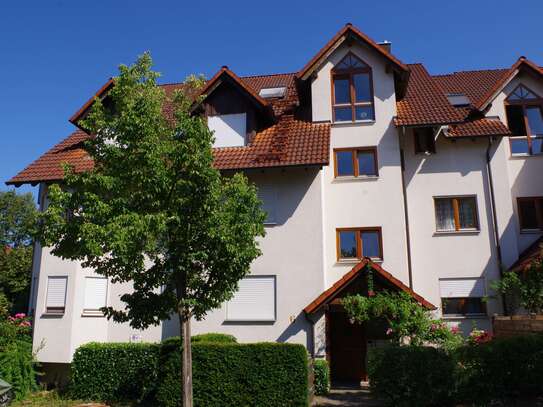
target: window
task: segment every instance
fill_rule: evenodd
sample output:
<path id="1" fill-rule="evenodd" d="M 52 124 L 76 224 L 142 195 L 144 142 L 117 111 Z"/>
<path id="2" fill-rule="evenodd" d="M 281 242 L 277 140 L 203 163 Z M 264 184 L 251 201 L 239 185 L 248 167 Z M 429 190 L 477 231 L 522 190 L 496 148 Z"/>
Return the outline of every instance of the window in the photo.
<path id="1" fill-rule="evenodd" d="M 483 299 L 485 295 L 484 279 L 480 278 L 452 278 L 448 279 L 439 279 L 442 308 L 443 316 L 475 316 L 486 315 L 486 307 Z"/>
<path id="2" fill-rule="evenodd" d="M 543 153 L 543 100 L 524 86 L 520 84 L 507 98 L 505 102 L 506 115 L 509 128 L 513 135 L 510 140 L 511 151 L 512 155 L 533 155 Z"/>
<path id="3" fill-rule="evenodd" d="M 383 260 L 382 247 L 381 229 L 377 227 L 372 227 L 370 228 L 347 228 L 337 229 L 337 256 L 338 260 L 362 259 L 362 258 L 367 257 L 376 260 Z"/>
<path id="4" fill-rule="evenodd" d="M 521 230 L 543 230 L 543 197 L 523 197 L 517 199 L 518 210 L 520 227 Z"/>
<path id="5" fill-rule="evenodd" d="M 224 147 L 243 146 L 245 145 L 246 131 L 246 113 L 241 113 L 239 114 L 230 114 L 211 116 L 207 118 L 209 130 L 214 131 L 215 140 L 213 146 L 214 147 Z"/>
<path id="6" fill-rule="evenodd" d="M 371 68 L 354 55 L 349 53 L 332 69 L 332 85 L 333 119 L 335 122 L 362 121 L 367 121 L 374 120 L 374 110 Z"/>
<path id="7" fill-rule="evenodd" d="M 414 130 L 414 134 L 415 154 L 427 154 L 436 153 L 435 145 L 435 141 L 433 129 L 434 128 L 428 127 L 426 128 L 420 128 Z"/>
<path id="8" fill-rule="evenodd" d="M 461 93 L 450 93 L 446 95 L 446 96 L 450 104 L 456 107 L 463 107 L 468 106 L 470 105 L 470 101 L 468 97 L 465 94 Z"/>
<path id="9" fill-rule="evenodd" d="M 227 321 L 249 321 L 258 322 L 275 321 L 276 317 L 276 280 L 275 276 L 250 276 L 241 280 L 237 291 L 232 299 L 226 303 L 226 317 Z"/>
<path id="10" fill-rule="evenodd" d="M 259 96 L 263 97 L 264 98 L 283 98 L 286 92 L 286 87 L 276 87 L 274 88 L 262 88 L 259 92 Z"/>
<path id="11" fill-rule="evenodd" d="M 439 232 L 462 231 L 478 230 L 479 227 L 477 214 L 476 199 L 473 195 L 468 197 L 454 197 L 434 198 L 435 203 L 436 229 Z"/>
<path id="12" fill-rule="evenodd" d="M 61 315 L 65 313 L 65 308 L 67 284 L 67 276 L 49 276 L 47 282 L 46 305 L 46 314 L 57 314 Z"/>
<path id="13" fill-rule="evenodd" d="M 85 277 L 85 291 L 84 306 L 83 313 L 91 313 L 98 314 L 102 315 L 100 308 L 107 306 L 107 278 L 103 277 Z"/>
<path id="14" fill-rule="evenodd" d="M 335 177 L 341 177 L 348 176 L 353 177 L 378 176 L 377 153 L 375 146 L 370 148 L 360 148 L 338 149 L 334 150 L 335 164 Z"/>
<path id="15" fill-rule="evenodd" d="M 258 197 L 262 202 L 262 209 L 268 214 L 264 223 L 267 224 L 272 225 L 277 223 L 276 209 L 277 207 L 277 192 L 275 187 L 270 185 L 261 185 L 257 187 L 258 193 Z"/>

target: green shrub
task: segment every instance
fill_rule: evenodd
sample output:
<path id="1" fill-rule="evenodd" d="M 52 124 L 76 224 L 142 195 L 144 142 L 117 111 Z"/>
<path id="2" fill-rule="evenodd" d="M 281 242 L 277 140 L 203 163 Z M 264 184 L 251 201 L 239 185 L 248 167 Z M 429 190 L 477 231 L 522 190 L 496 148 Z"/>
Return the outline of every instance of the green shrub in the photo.
<path id="1" fill-rule="evenodd" d="M 12 385 L 16 400 L 23 399 L 29 393 L 37 388 L 35 365 L 32 352 L 32 343 L 24 340 L 13 340 L 7 343 L 7 341 L 0 345 L 0 378 Z"/>
<path id="2" fill-rule="evenodd" d="M 407 346 L 391 346 L 384 348 L 371 350 L 369 354 L 368 367 L 368 373 L 372 392 L 386 400 L 391 406 L 445 406 L 451 404 L 454 387 L 454 365 L 452 359 L 445 351 L 429 347 Z"/>
<path id="3" fill-rule="evenodd" d="M 237 343 L 237 339 L 232 335 L 220 333 L 206 333 L 204 334 L 196 335 L 191 338 L 192 343 L 204 342 L 225 343 Z"/>
<path id="4" fill-rule="evenodd" d="M 528 335 L 505 338 L 500 338 L 478 345 L 461 347 L 454 354 L 458 367 L 456 377 L 458 389 L 458 400 L 466 402 L 489 403 L 493 400 L 504 400 L 522 397 L 538 396 L 543 394 L 543 335 Z"/>
<path id="5" fill-rule="evenodd" d="M 325 395 L 329 393 L 330 387 L 330 371 L 328 363 L 325 359 L 317 359 L 313 361 L 314 381 L 314 385 L 315 395 Z"/>
<path id="6" fill-rule="evenodd" d="M 91 399 L 103 401 L 142 400 L 149 397 L 156 385 L 157 362 L 159 351 L 159 344 L 113 343 L 91 343 L 81 346 L 76 350 L 71 367 L 71 385 L 70 390 L 74 397 L 84 399 Z"/>
<path id="7" fill-rule="evenodd" d="M 307 352 L 302 345 L 267 343 L 250 344 L 212 343 L 198 342 L 192 346 L 193 368 L 193 389 L 195 406 L 211 407 L 216 406 L 307 406 L 307 379 Z M 181 398 L 180 387 L 180 376 L 181 360 L 179 343 L 170 342 L 163 344 L 159 361 L 158 387 L 156 397 L 157 404 L 166 407 L 175 407 L 180 405 Z"/>

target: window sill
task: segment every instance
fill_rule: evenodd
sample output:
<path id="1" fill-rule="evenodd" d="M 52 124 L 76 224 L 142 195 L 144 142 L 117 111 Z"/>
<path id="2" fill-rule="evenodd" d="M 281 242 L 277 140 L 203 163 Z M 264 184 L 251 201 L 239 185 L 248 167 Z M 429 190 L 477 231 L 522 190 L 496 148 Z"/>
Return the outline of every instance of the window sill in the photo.
<path id="1" fill-rule="evenodd" d="M 522 229 L 521 231 L 520 229 L 520 234 L 542 234 L 543 232 L 543 230 L 539 229 Z"/>
<path id="2" fill-rule="evenodd" d="M 469 230 L 449 231 L 435 231 L 432 236 L 437 236 L 458 235 L 476 235 L 480 234 L 480 230 L 474 230 Z"/>
<path id="3" fill-rule="evenodd" d="M 340 259 L 336 261 L 336 265 L 352 265 L 360 263 L 363 260 L 361 259 Z M 375 258 L 376 259 L 369 259 L 374 263 L 380 264 L 383 263 L 383 259 L 379 259 Z"/>
<path id="4" fill-rule="evenodd" d="M 92 317 L 105 318 L 105 315 L 100 311 L 83 311 L 81 315 L 81 317 Z"/>
<path id="5" fill-rule="evenodd" d="M 540 154 L 512 154 L 510 155 L 510 159 L 522 159 L 536 157 L 542 157 L 543 155 L 542 153 L 538 153 Z"/>
<path id="6" fill-rule="evenodd" d="M 62 313 L 49 313 L 45 312 L 41 314 L 41 317 L 50 318 L 61 318 L 66 314 Z"/>
<path id="7" fill-rule="evenodd" d="M 278 223 L 276 222 L 264 222 L 264 227 L 274 227 L 278 225 Z"/>
<path id="8" fill-rule="evenodd" d="M 342 122 L 344 121 L 338 122 L 332 122 L 332 127 L 344 127 L 353 126 L 372 125 L 376 123 L 376 121 L 374 120 L 359 120 L 357 121 L 348 121 Z"/>
<path id="9" fill-rule="evenodd" d="M 379 175 L 374 175 L 370 176 L 339 176 L 334 178 L 332 182 L 335 183 L 341 183 L 356 182 L 375 181 L 379 179 Z"/>
<path id="10" fill-rule="evenodd" d="M 275 323 L 277 319 L 246 319 L 248 320 L 242 319 L 225 319 L 223 323 L 225 324 L 238 325 L 246 324 L 249 325 L 256 325 L 261 324 L 270 325 Z"/>

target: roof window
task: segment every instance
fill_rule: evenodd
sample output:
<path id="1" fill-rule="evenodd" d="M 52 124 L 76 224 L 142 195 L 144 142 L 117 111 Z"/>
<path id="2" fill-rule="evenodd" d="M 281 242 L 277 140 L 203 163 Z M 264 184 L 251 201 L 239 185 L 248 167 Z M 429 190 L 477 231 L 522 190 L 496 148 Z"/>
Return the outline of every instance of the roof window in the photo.
<path id="1" fill-rule="evenodd" d="M 450 93 L 446 95 L 448 100 L 450 104 L 457 107 L 460 106 L 468 106 L 470 105 L 470 101 L 468 97 L 465 94 L 461 93 Z"/>
<path id="2" fill-rule="evenodd" d="M 286 91 L 286 87 L 276 87 L 272 88 L 262 88 L 259 92 L 259 96 L 263 97 L 264 98 L 281 98 L 285 96 Z"/>

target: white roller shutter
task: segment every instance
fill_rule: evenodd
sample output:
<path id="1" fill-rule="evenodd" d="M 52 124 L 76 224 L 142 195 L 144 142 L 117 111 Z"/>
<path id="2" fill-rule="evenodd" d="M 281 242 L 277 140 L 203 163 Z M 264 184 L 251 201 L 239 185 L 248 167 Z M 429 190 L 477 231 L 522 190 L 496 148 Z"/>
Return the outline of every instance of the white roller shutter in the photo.
<path id="1" fill-rule="evenodd" d="M 46 308 L 57 308 L 55 309 L 65 308 L 66 299 L 67 281 L 67 276 L 49 276 L 48 279 L 47 285 Z"/>
<path id="2" fill-rule="evenodd" d="M 101 277 L 85 277 L 85 294 L 84 311 L 97 311 L 101 308 L 106 306 L 107 302 L 107 278 Z"/>
<path id="3" fill-rule="evenodd" d="M 483 278 L 459 278 L 457 279 L 440 279 L 440 288 L 441 298 L 452 298 L 481 297 L 485 297 L 485 286 Z"/>
<path id="4" fill-rule="evenodd" d="M 267 213 L 267 217 L 264 223 L 267 224 L 277 224 L 277 213 L 276 215 L 277 207 L 277 194 L 275 186 L 269 185 L 259 185 L 258 188 L 258 197 L 262 202 L 262 209 Z"/>
<path id="5" fill-rule="evenodd" d="M 245 112 L 238 114 L 229 114 L 223 115 L 211 116 L 207 117 L 209 129 L 214 132 L 215 141 L 213 147 L 222 147 L 245 146 L 246 129 L 246 123 L 247 121 Z"/>
<path id="6" fill-rule="evenodd" d="M 226 317 L 227 321 L 275 321 L 275 276 L 251 276 L 240 281 L 238 291 L 234 296 L 227 304 L 227 313 Z"/>

